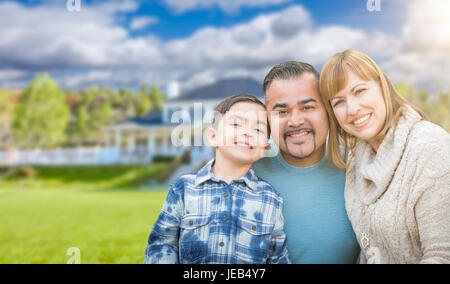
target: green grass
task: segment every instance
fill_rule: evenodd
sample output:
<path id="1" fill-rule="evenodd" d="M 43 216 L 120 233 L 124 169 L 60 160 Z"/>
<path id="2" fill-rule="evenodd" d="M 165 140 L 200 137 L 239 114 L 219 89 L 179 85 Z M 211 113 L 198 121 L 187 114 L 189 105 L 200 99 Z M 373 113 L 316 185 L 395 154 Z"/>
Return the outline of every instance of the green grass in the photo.
<path id="1" fill-rule="evenodd" d="M 131 188 L 133 177 L 138 179 L 140 171 L 147 171 L 150 175 L 159 173 L 161 164 L 144 168 L 122 167 L 122 170 L 92 168 L 88 170 L 79 168 L 51 169 L 42 170 L 36 178 L 24 181 L 14 177 L 0 183 L 0 263 L 67 263 L 71 256 L 66 255 L 68 248 L 74 247 L 79 248 L 81 253 L 81 263 L 143 263 L 145 249 L 148 236 L 159 213 L 167 191 L 144 191 Z M 117 171 L 115 177 L 110 177 L 111 171 Z"/>

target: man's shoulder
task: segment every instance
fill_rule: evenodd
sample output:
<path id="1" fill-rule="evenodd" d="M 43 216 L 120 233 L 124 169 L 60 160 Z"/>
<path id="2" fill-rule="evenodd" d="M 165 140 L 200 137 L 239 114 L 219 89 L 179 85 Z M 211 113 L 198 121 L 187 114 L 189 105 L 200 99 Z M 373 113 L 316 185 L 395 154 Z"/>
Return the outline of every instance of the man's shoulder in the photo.
<path id="1" fill-rule="evenodd" d="M 278 207 L 282 206 L 283 202 L 283 199 L 280 194 L 273 185 L 264 179 L 257 175 L 256 176 L 256 180 L 253 181 L 257 183 L 257 189 L 256 191 L 258 195 L 263 196 L 265 196 L 262 198 L 268 202 L 268 203 L 272 203 Z"/>
<path id="2" fill-rule="evenodd" d="M 253 169 L 257 172 L 261 171 L 265 171 L 270 170 L 268 171 L 273 171 L 279 168 L 281 168 L 281 166 L 278 162 L 277 164 L 276 156 L 274 157 L 265 157 L 257 161 L 253 164 Z"/>

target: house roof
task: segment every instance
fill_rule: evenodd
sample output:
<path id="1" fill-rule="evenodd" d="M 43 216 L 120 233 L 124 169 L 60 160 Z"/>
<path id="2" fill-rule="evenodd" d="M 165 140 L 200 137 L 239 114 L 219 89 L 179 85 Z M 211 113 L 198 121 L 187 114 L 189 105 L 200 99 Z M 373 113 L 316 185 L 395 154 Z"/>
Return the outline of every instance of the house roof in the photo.
<path id="1" fill-rule="evenodd" d="M 180 95 L 179 97 L 168 100 L 167 102 L 193 101 L 214 100 L 220 100 L 232 95 L 239 94 L 249 94 L 261 98 L 263 97 L 262 90 L 262 84 L 257 81 L 253 79 L 247 78 L 233 78 L 231 79 L 224 79 L 208 85 L 200 87 Z"/>
<path id="2" fill-rule="evenodd" d="M 261 98 L 263 97 L 262 90 L 262 86 L 258 81 L 247 78 L 236 78 L 232 79 L 224 79 L 212 84 L 197 88 L 175 98 L 165 102 L 192 102 L 210 100 L 221 100 L 229 96 L 237 94 L 249 94 Z M 106 128 L 114 128 L 115 126 L 132 125 L 136 127 L 161 126 L 165 125 L 169 126 L 173 124 L 164 124 L 162 111 L 157 110 L 153 110 L 143 117 L 135 117 L 117 123 Z"/>
<path id="3" fill-rule="evenodd" d="M 137 124 L 154 125 L 158 124 L 162 124 L 162 111 L 157 110 L 153 110 L 148 113 L 143 117 L 136 117 L 126 120 L 129 122 L 133 122 Z"/>

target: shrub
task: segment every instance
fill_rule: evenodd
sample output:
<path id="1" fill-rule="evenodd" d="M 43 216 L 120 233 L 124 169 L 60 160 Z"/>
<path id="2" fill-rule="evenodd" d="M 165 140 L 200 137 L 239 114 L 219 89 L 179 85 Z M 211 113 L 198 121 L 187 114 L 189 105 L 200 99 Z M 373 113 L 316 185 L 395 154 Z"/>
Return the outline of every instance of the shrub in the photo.
<path id="1" fill-rule="evenodd" d="M 159 155 L 155 155 L 153 158 L 153 163 L 172 163 L 176 158 L 176 156 Z"/>
<path id="2" fill-rule="evenodd" d="M 22 167 L 18 169 L 17 175 L 21 178 L 26 178 L 26 179 L 30 178 L 34 178 L 36 175 L 36 170 L 32 167 L 26 166 L 28 167 Z"/>

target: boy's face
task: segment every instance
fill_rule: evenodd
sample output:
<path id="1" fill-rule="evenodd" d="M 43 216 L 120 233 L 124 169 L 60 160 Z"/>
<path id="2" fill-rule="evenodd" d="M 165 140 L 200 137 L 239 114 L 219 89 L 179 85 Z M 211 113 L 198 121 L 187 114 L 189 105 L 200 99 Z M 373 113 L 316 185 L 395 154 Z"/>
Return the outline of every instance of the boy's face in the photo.
<path id="1" fill-rule="evenodd" d="M 222 117 L 215 128 L 209 129 L 208 136 L 209 141 L 212 146 L 216 147 L 216 151 L 222 155 L 239 163 L 250 164 L 258 160 L 264 156 L 268 142 L 268 134 L 267 113 L 263 107 L 255 103 L 249 102 L 238 102 L 231 107 Z"/>

